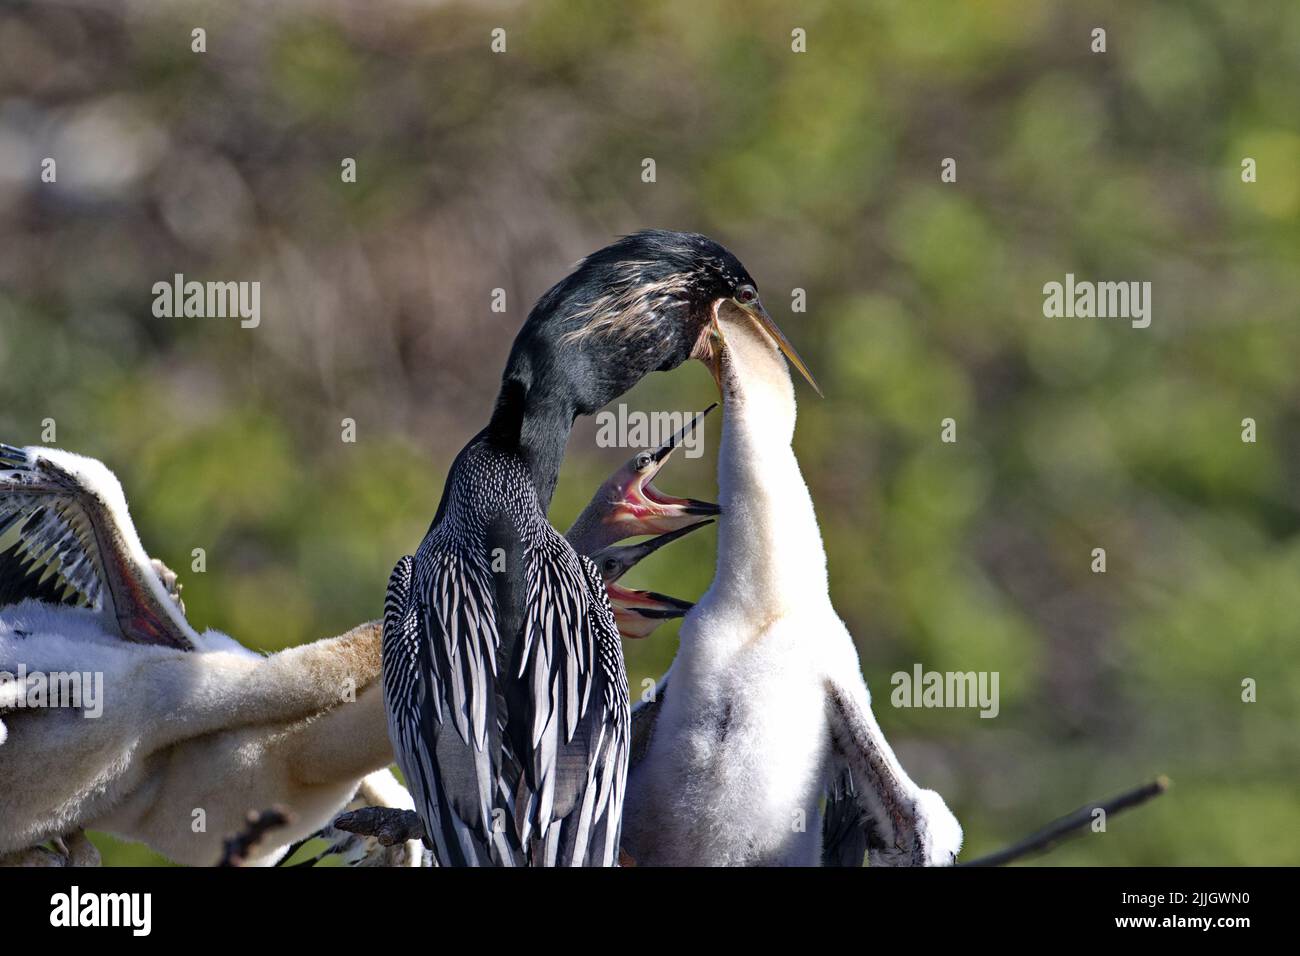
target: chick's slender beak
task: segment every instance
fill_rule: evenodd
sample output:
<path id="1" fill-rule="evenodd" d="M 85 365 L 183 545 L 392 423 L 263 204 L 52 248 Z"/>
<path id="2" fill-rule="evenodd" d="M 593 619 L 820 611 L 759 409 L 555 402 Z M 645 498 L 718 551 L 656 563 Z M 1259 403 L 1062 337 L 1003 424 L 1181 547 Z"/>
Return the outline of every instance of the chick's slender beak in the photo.
<path id="1" fill-rule="evenodd" d="M 774 340 L 781 351 L 793 366 L 798 370 L 814 389 L 820 397 L 824 397 L 823 392 L 805 363 L 791 343 L 777 325 L 760 301 L 756 300 L 749 303 L 742 303 L 733 299 L 733 303 L 753 319 Z M 715 379 L 719 377 L 719 372 L 715 371 Z"/>
<path id="2" fill-rule="evenodd" d="M 710 502 L 668 495 L 656 488 L 653 482 L 671 455 L 698 426 L 703 417 L 716 407 L 716 403 L 696 415 L 654 452 L 641 453 L 626 465 L 630 476 L 622 492 L 622 498 L 613 509 L 607 520 L 612 524 L 624 525 L 624 537 L 642 534 L 666 533 L 692 525 L 698 517 L 717 516 L 720 512 L 719 506 Z"/>
<path id="3" fill-rule="evenodd" d="M 621 635 L 625 639 L 637 639 L 647 637 L 665 620 L 683 617 L 693 607 L 693 603 L 673 598 L 656 592 L 630 589 L 614 583 L 608 583 L 606 587 L 609 595 L 615 621 Z"/>
<path id="4" fill-rule="evenodd" d="M 610 546 L 592 555 L 606 586 L 616 624 L 623 639 L 635 639 L 647 637 L 665 620 L 683 616 L 693 607 L 692 603 L 655 592 L 627 588 L 615 583 L 638 562 L 668 544 L 703 526 L 713 523 L 711 519 L 706 519 L 638 544 Z"/>
<path id="5" fill-rule="evenodd" d="M 664 546 L 684 536 L 697 529 L 713 523 L 713 519 L 707 518 L 684 527 L 633 545 L 613 545 L 596 552 L 591 558 L 596 565 L 604 581 L 609 584 L 617 581 L 635 565 Z"/>

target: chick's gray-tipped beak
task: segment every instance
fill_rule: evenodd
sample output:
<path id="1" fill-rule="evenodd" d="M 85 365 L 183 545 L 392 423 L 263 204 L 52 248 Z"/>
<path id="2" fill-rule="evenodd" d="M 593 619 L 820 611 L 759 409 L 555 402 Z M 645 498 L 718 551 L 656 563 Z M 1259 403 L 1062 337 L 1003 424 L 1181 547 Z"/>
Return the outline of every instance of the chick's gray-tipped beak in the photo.
<path id="1" fill-rule="evenodd" d="M 640 453 L 629 461 L 626 467 L 632 475 L 623 491 L 623 499 L 612 508 L 605 519 L 607 523 L 620 526 L 623 538 L 641 534 L 663 534 L 694 525 L 697 518 L 720 515 L 721 509 L 717 504 L 697 499 L 667 495 L 654 486 L 654 481 L 675 450 L 682 445 L 707 414 L 717 407 L 716 403 L 696 415 L 654 452 Z"/>
<path id="2" fill-rule="evenodd" d="M 652 454 L 652 460 L 662 466 L 671 453 L 689 437 L 701 423 L 706 416 L 718 407 L 718 403 L 714 402 L 701 412 L 697 413 L 672 436 Z"/>
<path id="3" fill-rule="evenodd" d="M 668 544 L 684 536 L 697 529 L 713 523 L 712 519 L 708 518 L 633 545 L 611 545 L 592 555 L 592 559 L 598 568 L 605 583 L 610 584 L 618 580 L 634 566 L 646 557 Z"/>
<path id="4" fill-rule="evenodd" d="M 691 498 L 680 498 L 664 494 L 654 487 L 653 481 L 676 448 L 684 444 L 686 439 L 716 404 L 697 414 L 655 451 L 639 451 L 603 483 L 566 535 L 578 553 L 594 557 L 600 550 L 621 540 L 637 536 L 666 534 L 696 525 L 701 518 L 716 516 L 722 511 L 716 504 Z"/>
<path id="5" fill-rule="evenodd" d="M 688 602 L 655 592 L 629 589 L 614 583 L 606 584 L 616 625 L 623 639 L 640 639 L 648 636 L 665 620 L 684 617 L 694 605 Z"/>

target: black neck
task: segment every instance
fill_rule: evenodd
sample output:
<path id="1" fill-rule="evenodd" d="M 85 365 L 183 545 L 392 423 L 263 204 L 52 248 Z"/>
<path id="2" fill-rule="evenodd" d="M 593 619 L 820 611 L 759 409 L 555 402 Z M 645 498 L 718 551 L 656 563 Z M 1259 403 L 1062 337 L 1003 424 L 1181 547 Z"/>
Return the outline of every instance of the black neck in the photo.
<path id="1" fill-rule="evenodd" d="M 576 416 L 563 390 L 543 387 L 536 384 L 529 385 L 507 374 L 488 428 L 489 439 L 497 446 L 520 455 L 528 467 L 543 513 L 547 510 L 554 492 L 568 439 Z"/>

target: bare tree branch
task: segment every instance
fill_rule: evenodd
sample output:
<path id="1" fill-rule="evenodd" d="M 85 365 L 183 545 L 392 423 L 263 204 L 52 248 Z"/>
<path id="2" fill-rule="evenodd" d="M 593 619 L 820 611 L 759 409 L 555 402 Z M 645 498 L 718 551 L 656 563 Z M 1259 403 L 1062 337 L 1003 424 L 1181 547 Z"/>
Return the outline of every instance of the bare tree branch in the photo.
<path id="1" fill-rule="evenodd" d="M 1090 824 L 1097 809 L 1103 810 L 1107 816 L 1138 806 L 1165 792 L 1169 785 L 1168 779 L 1162 775 L 1151 782 L 1125 792 L 1107 801 L 1086 805 L 1052 822 L 1033 834 L 1004 849 L 958 865 L 965 866 L 1000 866 L 1032 854 L 1049 850 L 1058 842 Z"/>
<path id="2" fill-rule="evenodd" d="M 1033 854 L 1045 852 L 1090 824 L 1097 809 L 1101 809 L 1109 816 L 1140 805 L 1165 792 L 1169 785 L 1168 778 L 1161 776 L 1151 782 L 1125 792 L 1105 801 L 1088 804 L 1052 822 L 1033 834 L 1004 849 L 957 865 L 975 867 L 1000 866 Z M 425 834 L 422 824 L 415 811 L 381 807 L 367 807 L 342 814 L 333 823 L 336 829 L 364 836 L 372 836 L 385 846 L 392 846 L 410 840 L 421 840 Z"/>

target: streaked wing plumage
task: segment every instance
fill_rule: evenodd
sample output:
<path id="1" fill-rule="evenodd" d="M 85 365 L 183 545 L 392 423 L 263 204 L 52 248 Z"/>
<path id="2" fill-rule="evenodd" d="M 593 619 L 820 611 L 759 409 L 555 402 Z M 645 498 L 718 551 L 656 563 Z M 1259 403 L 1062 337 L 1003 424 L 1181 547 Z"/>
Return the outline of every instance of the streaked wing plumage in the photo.
<path id="1" fill-rule="evenodd" d="M 384 635 L 384 680 L 395 750 L 440 865 L 611 865 L 616 859 L 627 751 L 627 690 L 619 642 L 603 584 L 593 563 L 578 556 L 539 511 L 524 472 L 499 459 L 487 465 L 474 459 L 452 473 L 465 481 L 463 494 L 451 496 L 415 556 L 399 562 L 390 583 Z M 510 503 L 505 515 L 478 506 L 484 501 Z M 480 498 L 475 493 L 504 480 L 508 485 Z"/>
<path id="2" fill-rule="evenodd" d="M 861 855 L 851 862 L 859 844 L 871 853 L 871 860 L 888 865 L 925 865 L 925 850 L 919 837 L 912 787 L 869 709 L 865 709 L 852 691 L 828 680 L 828 714 L 835 765 L 828 795 L 828 809 L 822 836 L 832 838 L 832 846 L 824 844 L 823 865 L 861 865 Z"/>
<path id="3" fill-rule="evenodd" d="M 0 606 L 29 599 L 91 607 L 115 618 L 121 635 L 130 641 L 193 649 L 198 640 L 138 539 L 119 482 L 100 462 L 56 449 L 0 445 Z"/>

